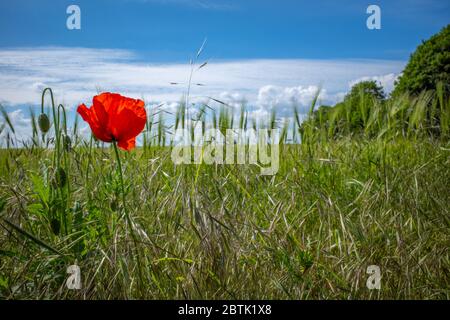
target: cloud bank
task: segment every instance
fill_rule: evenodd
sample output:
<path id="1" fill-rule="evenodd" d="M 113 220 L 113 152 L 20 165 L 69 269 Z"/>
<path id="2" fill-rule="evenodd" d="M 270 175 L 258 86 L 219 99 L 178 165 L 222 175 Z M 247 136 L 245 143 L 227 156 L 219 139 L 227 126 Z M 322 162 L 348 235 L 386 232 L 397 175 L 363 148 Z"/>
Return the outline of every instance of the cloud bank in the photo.
<path id="1" fill-rule="evenodd" d="M 189 77 L 191 69 L 189 63 L 155 63 L 147 60 L 137 52 L 125 50 L 56 47 L 22 48 L 0 49 L 0 102 L 7 108 L 8 112 L 25 111 L 24 106 L 39 106 L 42 89 L 48 86 L 53 88 L 58 103 L 62 103 L 73 112 L 77 105 L 81 103 L 90 104 L 93 95 L 101 91 L 119 92 L 132 97 L 141 98 L 154 105 L 165 101 L 172 109 L 186 92 Z M 296 103 L 302 112 L 306 112 L 318 88 L 322 88 L 319 102 L 330 104 L 339 100 L 352 84 L 358 81 L 372 79 L 379 81 L 388 93 L 392 89 L 394 81 L 405 65 L 403 61 L 349 59 L 345 60 L 265 59 L 256 60 L 210 60 L 204 68 L 194 70 L 191 92 L 191 101 L 212 97 L 223 100 L 236 107 L 245 101 L 255 114 L 265 115 L 274 107 L 282 117 L 290 111 L 292 103 Z M 27 120 L 23 112 L 10 114 L 22 122 Z"/>

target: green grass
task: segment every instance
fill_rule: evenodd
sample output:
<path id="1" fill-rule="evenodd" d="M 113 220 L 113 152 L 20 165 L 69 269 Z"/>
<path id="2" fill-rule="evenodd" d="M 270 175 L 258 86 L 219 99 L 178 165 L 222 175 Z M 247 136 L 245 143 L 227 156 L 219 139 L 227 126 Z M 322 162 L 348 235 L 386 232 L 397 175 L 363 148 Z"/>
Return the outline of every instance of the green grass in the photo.
<path id="1" fill-rule="evenodd" d="M 126 203 L 122 203 L 122 190 L 113 148 L 107 145 L 103 148 L 95 141 L 82 142 L 72 134 L 73 148 L 68 151 L 63 148 L 49 149 L 38 134 L 33 134 L 35 141 L 20 149 L 8 148 L 0 150 L 0 298 L 13 299 L 269 299 L 450 299 L 450 205 L 450 142 L 445 136 L 437 137 L 418 131 L 421 125 L 419 111 L 409 110 L 415 117 L 410 130 L 402 131 L 392 127 L 393 119 L 384 119 L 378 113 L 376 124 L 385 129 L 378 135 L 343 136 L 336 140 L 327 134 L 328 128 L 306 128 L 302 135 L 302 144 L 281 144 L 280 149 L 280 169 L 275 176 L 262 176 L 256 165 L 174 165 L 171 160 L 161 111 L 147 126 L 145 146 L 128 153 L 120 151 Z M 68 290 L 65 285 L 67 267 L 75 262 L 81 267 L 82 290 Z M 381 269 L 381 290 L 369 290 L 366 286 L 368 265 L 378 265 Z M 214 123 L 220 128 L 231 125 L 234 116 L 221 109 Z M 243 109 L 240 116 L 233 121 L 243 127 L 247 125 L 246 113 Z M 53 177 L 62 167 L 68 181 L 64 184 Z M 187 116 L 182 107 L 176 117 Z M 288 132 L 282 137 L 287 140 L 294 133 Z M 274 126 L 275 113 L 267 126 Z"/>

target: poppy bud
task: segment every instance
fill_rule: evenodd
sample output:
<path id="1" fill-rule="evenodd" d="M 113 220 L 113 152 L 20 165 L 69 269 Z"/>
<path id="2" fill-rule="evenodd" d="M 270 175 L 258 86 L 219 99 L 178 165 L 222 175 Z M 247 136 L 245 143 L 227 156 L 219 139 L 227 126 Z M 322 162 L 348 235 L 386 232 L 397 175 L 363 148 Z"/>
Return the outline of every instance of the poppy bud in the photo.
<path id="1" fill-rule="evenodd" d="M 67 177 L 65 172 L 63 168 L 59 167 L 54 173 L 53 177 L 52 178 L 52 184 L 54 188 L 63 188 L 65 185 L 67 181 Z"/>
<path id="2" fill-rule="evenodd" d="M 66 151 L 70 151 L 71 147 L 71 140 L 69 136 L 67 135 L 63 135 L 63 146 L 65 150 Z"/>
<path id="3" fill-rule="evenodd" d="M 116 211 L 118 208 L 117 200 L 115 199 L 114 199 L 110 201 L 110 207 L 112 211 Z"/>
<path id="4" fill-rule="evenodd" d="M 40 130 L 44 133 L 48 132 L 50 127 L 50 122 L 48 116 L 44 113 L 43 113 L 39 115 L 38 119 L 38 123 Z"/>
<path id="5" fill-rule="evenodd" d="M 60 223 L 58 219 L 52 219 L 51 222 L 51 228 L 52 232 L 56 235 L 58 235 L 60 231 Z"/>

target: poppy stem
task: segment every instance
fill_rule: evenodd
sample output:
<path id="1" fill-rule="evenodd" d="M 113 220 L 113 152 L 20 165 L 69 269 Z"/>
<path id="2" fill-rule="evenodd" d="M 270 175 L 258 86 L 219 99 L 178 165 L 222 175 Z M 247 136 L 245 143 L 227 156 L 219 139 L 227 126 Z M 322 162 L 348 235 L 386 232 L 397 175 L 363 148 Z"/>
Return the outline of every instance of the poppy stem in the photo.
<path id="1" fill-rule="evenodd" d="M 118 168 L 120 180 L 123 206 L 123 208 L 126 216 L 126 211 L 125 192 L 123 178 L 122 167 L 118 150 L 116 140 L 113 139 L 113 144 L 117 162 L 118 164 Z"/>
<path id="2" fill-rule="evenodd" d="M 130 229 L 130 231 L 134 244 L 136 252 L 138 251 L 138 240 L 134 231 L 134 228 L 133 223 L 126 208 L 125 201 L 125 192 L 123 179 L 122 168 L 118 150 L 117 146 L 117 142 L 114 138 L 112 142 L 113 144 L 118 165 L 122 195 L 123 208 L 125 217 Z M 140 282 L 139 281 L 139 285 L 143 284 L 143 275 L 140 257 L 137 253 L 136 257 L 136 261 L 138 269 Z"/>

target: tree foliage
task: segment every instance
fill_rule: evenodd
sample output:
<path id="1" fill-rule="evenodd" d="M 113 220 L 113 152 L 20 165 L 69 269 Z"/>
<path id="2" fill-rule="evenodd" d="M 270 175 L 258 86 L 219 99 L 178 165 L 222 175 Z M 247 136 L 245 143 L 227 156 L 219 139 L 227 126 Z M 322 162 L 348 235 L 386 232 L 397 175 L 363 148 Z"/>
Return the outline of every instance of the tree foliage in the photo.
<path id="1" fill-rule="evenodd" d="M 438 82 L 444 83 L 444 92 L 446 96 L 450 91 L 450 23 L 438 33 L 422 43 L 411 56 L 410 59 L 397 83 L 394 91 L 392 95 L 395 96 L 407 92 L 413 95 L 417 95 L 426 90 L 435 90 Z"/>

